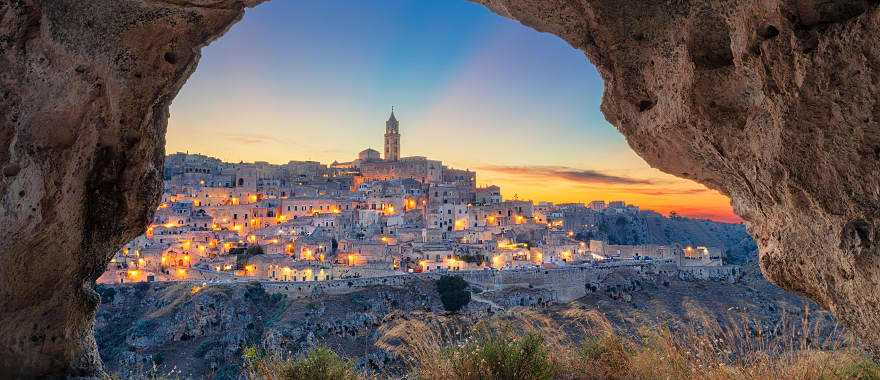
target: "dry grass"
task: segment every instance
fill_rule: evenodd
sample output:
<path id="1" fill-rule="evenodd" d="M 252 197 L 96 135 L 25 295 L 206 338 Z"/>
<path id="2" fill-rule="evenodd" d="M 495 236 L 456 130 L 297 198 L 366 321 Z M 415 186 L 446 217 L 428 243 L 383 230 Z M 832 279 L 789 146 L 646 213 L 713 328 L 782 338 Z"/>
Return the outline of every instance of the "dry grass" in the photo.
<path id="1" fill-rule="evenodd" d="M 484 320 L 474 321 L 464 317 L 437 316 L 429 313 L 411 315 L 383 326 L 376 345 L 401 359 L 407 372 L 403 374 L 379 374 L 380 378 L 405 376 L 409 378 L 474 380 L 499 379 L 828 379 L 880 379 L 880 366 L 864 353 L 852 347 L 837 329 L 828 330 L 809 322 L 808 311 L 800 320 L 784 320 L 778 325 L 767 329 L 745 317 L 730 318 L 722 324 L 695 309 L 690 316 L 692 323 L 672 329 L 661 324 L 645 324 L 635 333 L 621 333 L 601 313 L 573 306 L 557 314 L 555 318 L 526 308 L 517 308 Z M 291 378 L 276 375 L 270 369 L 256 378 Z"/>
<path id="2" fill-rule="evenodd" d="M 674 330 L 662 325 L 643 325 L 635 335 L 620 334 L 600 312 L 571 307 L 560 313 L 564 323 L 529 309 L 514 309 L 489 319 L 475 323 L 468 332 L 444 333 L 450 326 L 442 322 L 439 327 L 422 319 L 406 322 L 387 330 L 380 340 L 380 346 L 410 360 L 412 372 L 416 377 L 426 379 L 505 379 L 505 359 L 493 360 L 493 355 L 500 351 L 534 371 L 527 373 L 518 373 L 516 378 L 595 379 L 846 379 L 880 379 L 880 366 L 859 350 L 845 347 L 845 340 L 840 331 L 836 329 L 822 335 L 818 322 L 810 324 L 807 311 L 800 321 L 784 321 L 767 332 L 749 318 L 731 319 L 722 324 L 698 311 L 693 311 L 691 317 L 696 322 Z M 540 342 L 533 350 L 539 354 L 526 359 L 517 349 Z M 541 352 L 545 354 L 551 370 L 549 376 L 544 369 Z M 401 342 L 392 346 L 381 344 L 389 341 Z"/>

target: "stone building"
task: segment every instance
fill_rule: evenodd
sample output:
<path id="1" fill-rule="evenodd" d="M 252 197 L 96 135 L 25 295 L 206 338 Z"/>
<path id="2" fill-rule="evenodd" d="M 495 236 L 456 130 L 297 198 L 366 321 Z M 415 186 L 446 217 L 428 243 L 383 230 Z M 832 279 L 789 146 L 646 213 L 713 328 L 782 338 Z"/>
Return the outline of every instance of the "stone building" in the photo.
<path id="1" fill-rule="evenodd" d="M 386 128 L 384 144 L 384 160 L 393 162 L 398 160 L 400 157 L 400 142 L 399 123 L 395 117 L 393 109 L 389 118 L 386 122 Z"/>

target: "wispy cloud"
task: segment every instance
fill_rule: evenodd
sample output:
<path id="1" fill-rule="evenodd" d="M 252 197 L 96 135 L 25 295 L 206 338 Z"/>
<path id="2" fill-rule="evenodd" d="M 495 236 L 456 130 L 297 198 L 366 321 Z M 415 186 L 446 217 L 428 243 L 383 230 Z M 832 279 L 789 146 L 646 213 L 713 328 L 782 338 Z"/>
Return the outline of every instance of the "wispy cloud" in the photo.
<path id="1" fill-rule="evenodd" d="M 224 133 L 220 135 L 234 141 L 238 143 L 245 144 L 262 144 L 271 143 L 282 142 L 281 139 L 270 136 L 258 134 L 240 133 Z"/>
<path id="2" fill-rule="evenodd" d="M 680 195 L 690 195 L 701 194 L 711 192 L 711 190 L 704 188 L 680 189 L 676 189 L 657 187 L 659 188 L 628 188 L 627 191 L 633 193 L 650 196 L 657 196 Z"/>
<path id="3" fill-rule="evenodd" d="M 582 184 L 626 185 L 651 185 L 655 183 L 654 180 L 613 175 L 593 170 L 572 168 L 561 166 L 514 166 L 492 165 L 479 166 L 477 170 L 483 170 L 506 174 L 545 180 L 565 180 Z"/>

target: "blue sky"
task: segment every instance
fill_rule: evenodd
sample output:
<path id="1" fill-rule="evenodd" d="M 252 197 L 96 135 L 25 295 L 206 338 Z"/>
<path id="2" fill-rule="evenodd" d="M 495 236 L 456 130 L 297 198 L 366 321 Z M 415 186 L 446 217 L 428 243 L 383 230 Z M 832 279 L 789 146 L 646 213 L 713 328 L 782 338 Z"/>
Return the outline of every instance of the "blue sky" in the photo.
<path id="1" fill-rule="evenodd" d="M 499 183 L 506 195 L 558 201 L 623 198 L 659 209 L 678 210 L 693 206 L 674 204 L 671 194 L 649 192 L 628 179 L 636 179 L 677 189 L 705 190 L 701 186 L 654 171 L 628 148 L 624 138 L 604 118 L 599 109 L 603 86 L 600 76 L 583 55 L 556 36 L 537 32 L 466 1 L 364 0 L 274 1 L 253 8 L 228 34 L 204 49 L 201 63 L 172 105 L 167 150 L 199 152 L 231 161 L 262 160 L 279 163 L 290 160 L 347 161 L 368 146 L 381 151 L 384 123 L 393 104 L 401 124 L 401 154 L 433 157 L 457 167 L 477 170 L 479 184 Z M 597 182 L 590 176 L 557 176 L 558 170 L 529 170 L 549 167 L 624 178 L 620 183 Z M 706 190 L 706 201 L 730 212 L 726 199 Z"/>

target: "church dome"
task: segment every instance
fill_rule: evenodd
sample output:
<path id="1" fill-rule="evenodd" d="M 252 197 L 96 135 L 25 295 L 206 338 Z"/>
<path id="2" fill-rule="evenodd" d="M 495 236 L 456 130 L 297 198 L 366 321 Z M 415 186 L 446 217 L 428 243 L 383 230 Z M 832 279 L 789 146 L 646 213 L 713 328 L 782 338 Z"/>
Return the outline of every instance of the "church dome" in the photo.
<path id="1" fill-rule="evenodd" d="M 380 158 L 380 153 L 373 149 L 369 148 L 362 151 L 358 154 L 358 159 L 363 162 L 374 161 L 381 159 Z"/>

